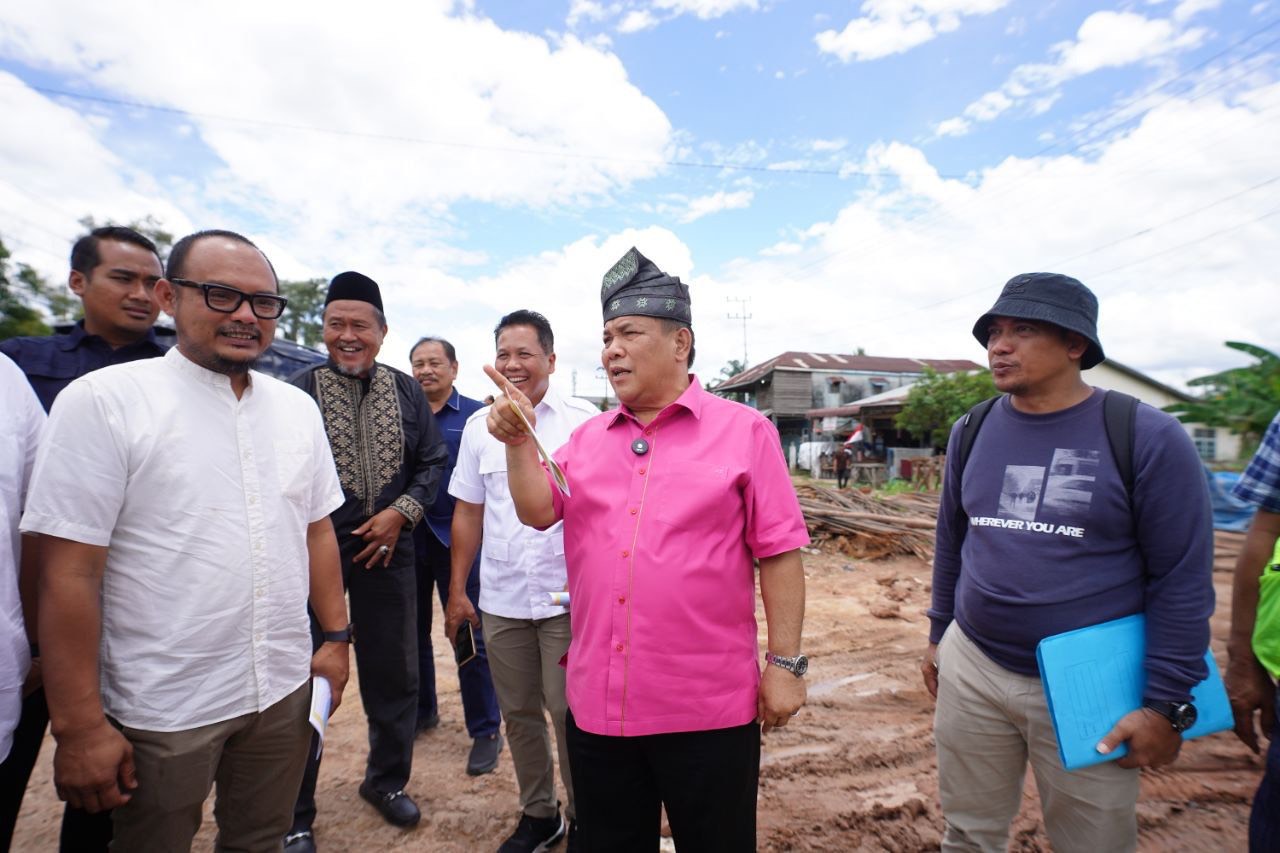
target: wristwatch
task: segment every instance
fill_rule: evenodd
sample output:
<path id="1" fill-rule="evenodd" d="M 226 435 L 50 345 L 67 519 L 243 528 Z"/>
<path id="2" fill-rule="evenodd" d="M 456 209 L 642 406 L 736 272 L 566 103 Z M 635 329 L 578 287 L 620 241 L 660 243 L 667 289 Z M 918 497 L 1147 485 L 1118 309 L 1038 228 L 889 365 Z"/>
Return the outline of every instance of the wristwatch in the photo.
<path id="1" fill-rule="evenodd" d="M 1146 700 L 1143 706 L 1160 714 L 1169 720 L 1174 730 L 1180 733 L 1185 731 L 1196 723 L 1198 714 L 1194 705 L 1189 702 Z"/>
<path id="2" fill-rule="evenodd" d="M 766 663 L 782 668 L 792 673 L 798 678 L 804 676 L 807 671 L 808 665 L 808 660 L 806 655 L 802 654 L 792 657 L 786 657 L 777 655 L 771 652 L 767 652 L 765 656 Z"/>
<path id="3" fill-rule="evenodd" d="M 323 631 L 322 636 L 325 643 L 330 642 L 351 643 L 353 638 L 353 624 L 349 623 L 346 627 L 337 631 Z"/>

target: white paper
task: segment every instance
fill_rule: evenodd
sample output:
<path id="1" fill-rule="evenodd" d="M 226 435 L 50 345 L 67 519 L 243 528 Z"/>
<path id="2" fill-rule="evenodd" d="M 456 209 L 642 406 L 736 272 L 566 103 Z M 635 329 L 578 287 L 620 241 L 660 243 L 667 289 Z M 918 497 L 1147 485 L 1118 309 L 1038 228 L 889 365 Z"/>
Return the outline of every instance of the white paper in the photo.
<path id="1" fill-rule="evenodd" d="M 331 710 L 332 698 L 331 686 L 327 679 L 321 676 L 314 676 L 312 680 L 312 695 L 310 709 L 310 723 L 319 735 L 319 742 L 317 746 L 316 756 L 318 757 L 323 749 L 327 725 Z"/>

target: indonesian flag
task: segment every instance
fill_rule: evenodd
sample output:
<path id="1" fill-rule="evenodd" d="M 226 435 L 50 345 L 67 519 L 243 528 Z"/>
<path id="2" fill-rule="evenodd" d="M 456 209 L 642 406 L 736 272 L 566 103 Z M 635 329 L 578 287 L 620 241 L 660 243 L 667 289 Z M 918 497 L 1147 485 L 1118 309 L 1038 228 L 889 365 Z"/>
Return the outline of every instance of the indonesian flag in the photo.
<path id="1" fill-rule="evenodd" d="M 845 442 L 845 446 L 864 441 L 863 428 L 861 424 L 859 424 L 853 433 Z"/>

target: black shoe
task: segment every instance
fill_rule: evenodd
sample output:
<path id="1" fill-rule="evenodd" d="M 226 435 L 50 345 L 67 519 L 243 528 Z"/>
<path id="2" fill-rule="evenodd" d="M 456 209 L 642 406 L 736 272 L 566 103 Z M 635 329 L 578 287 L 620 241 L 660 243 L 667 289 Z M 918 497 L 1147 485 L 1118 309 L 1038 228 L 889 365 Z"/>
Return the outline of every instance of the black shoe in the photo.
<path id="1" fill-rule="evenodd" d="M 466 774 L 473 776 L 483 775 L 491 772 L 496 768 L 503 743 L 503 737 L 498 733 L 488 736 L 483 736 L 474 739 L 466 767 Z"/>
<path id="2" fill-rule="evenodd" d="M 415 728 L 415 734 L 419 734 L 423 732 L 435 729 L 440 725 L 440 717 L 438 712 L 427 717 L 418 719 Z"/>
<path id="3" fill-rule="evenodd" d="M 554 846 L 564 837 L 566 830 L 565 824 L 557 808 L 556 814 L 547 818 L 535 818 L 523 812 L 514 833 L 506 839 L 499 849 L 497 853 L 542 853 Z"/>
<path id="4" fill-rule="evenodd" d="M 402 827 L 409 827 L 417 824 L 421 816 L 419 808 L 409 796 L 402 790 L 391 793 L 385 793 L 375 790 L 367 781 L 359 786 L 359 795 L 374 806 L 388 823 Z"/>
<path id="5" fill-rule="evenodd" d="M 576 819 L 570 821 L 567 833 L 567 839 L 565 853 L 574 853 L 578 850 L 577 833 L 577 824 Z"/>
<path id="6" fill-rule="evenodd" d="M 292 831 L 284 837 L 283 848 L 287 853 L 317 853 L 313 835 L 310 829 L 300 831 Z"/>

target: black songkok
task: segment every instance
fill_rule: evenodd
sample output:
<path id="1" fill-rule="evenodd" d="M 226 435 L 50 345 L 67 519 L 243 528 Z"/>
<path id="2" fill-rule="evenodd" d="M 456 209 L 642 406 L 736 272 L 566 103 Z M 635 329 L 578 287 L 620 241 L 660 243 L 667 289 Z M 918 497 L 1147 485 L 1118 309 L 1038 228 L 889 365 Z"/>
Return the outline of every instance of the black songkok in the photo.
<path id="1" fill-rule="evenodd" d="M 335 276 L 330 282 L 325 301 L 325 305 L 337 300 L 350 300 L 366 302 L 372 305 L 380 312 L 384 312 L 379 286 L 374 280 L 358 272 L 352 271 L 345 271 Z"/>
<path id="2" fill-rule="evenodd" d="M 688 286 L 682 283 L 678 277 L 667 275 L 633 247 L 604 275 L 601 293 L 604 323 L 621 316 L 640 315 L 668 319 L 691 325 L 691 305 Z"/>

